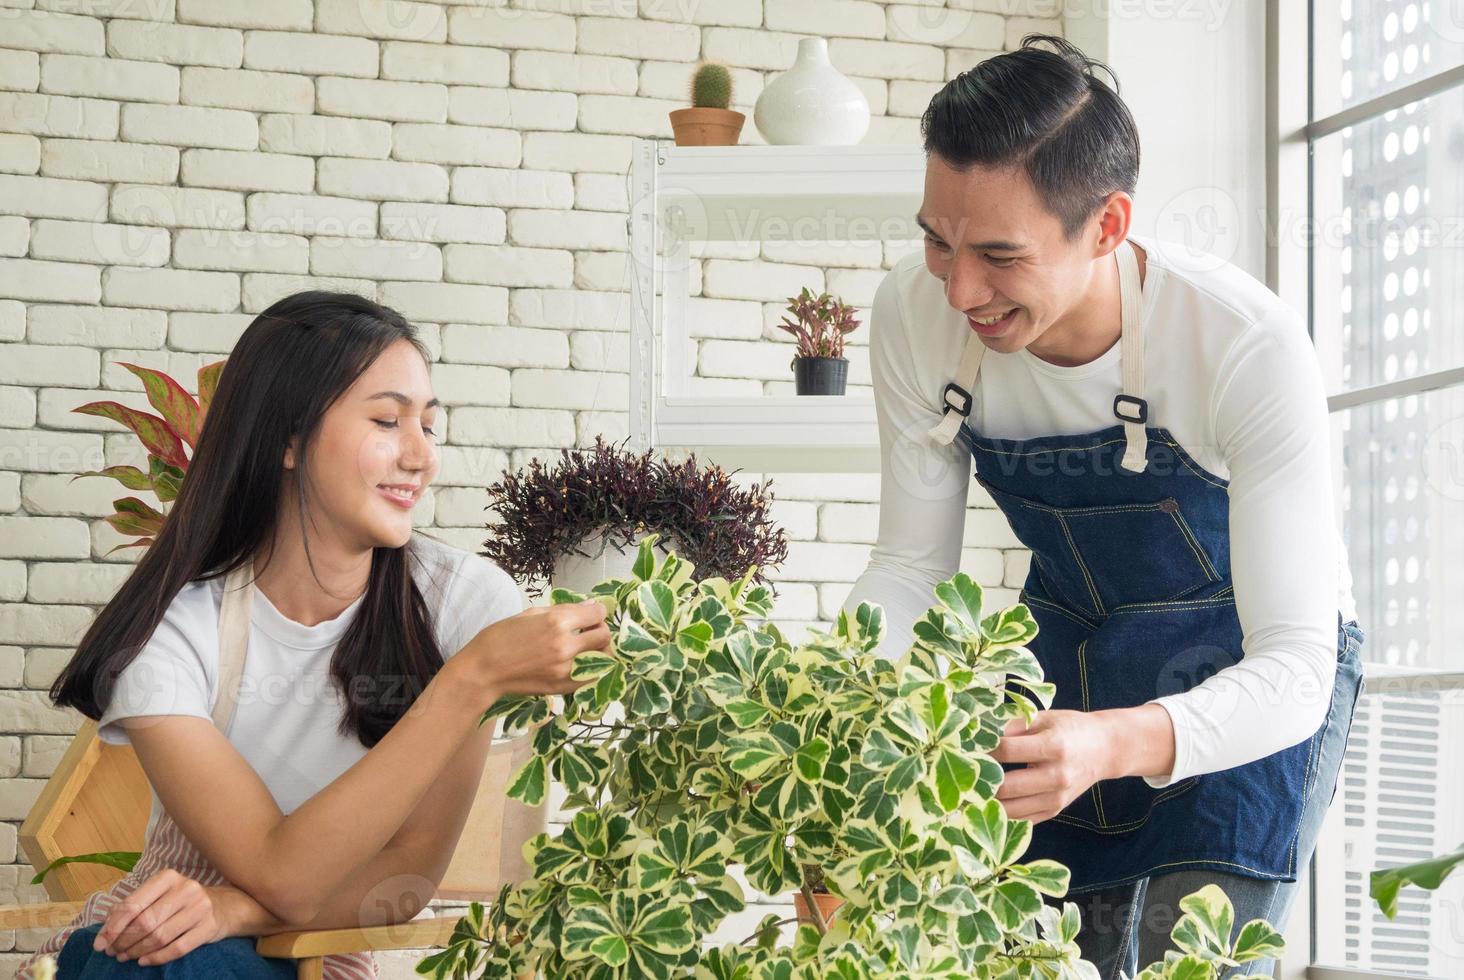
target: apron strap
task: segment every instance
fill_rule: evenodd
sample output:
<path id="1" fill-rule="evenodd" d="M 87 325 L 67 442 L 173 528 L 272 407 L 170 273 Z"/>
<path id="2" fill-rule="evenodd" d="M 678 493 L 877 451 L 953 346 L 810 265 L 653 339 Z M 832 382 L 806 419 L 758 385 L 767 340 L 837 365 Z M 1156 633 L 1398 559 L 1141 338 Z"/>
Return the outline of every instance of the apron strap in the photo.
<path id="1" fill-rule="evenodd" d="M 957 369 L 956 380 L 948 383 L 942 393 L 943 410 L 940 422 L 928 430 L 929 437 L 940 445 L 949 445 L 970 413 L 978 373 L 986 348 L 974 331 L 970 331 Z"/>
<path id="2" fill-rule="evenodd" d="M 219 618 L 219 651 L 218 693 L 212 712 L 213 722 L 220 731 L 226 733 L 236 708 L 248 643 L 254 590 L 252 562 L 247 562 L 228 574 L 225 579 Z"/>
<path id="3" fill-rule="evenodd" d="M 1114 414 L 1124 424 L 1126 445 L 1120 465 L 1130 472 L 1144 472 L 1147 460 L 1147 438 L 1148 404 L 1145 399 L 1144 358 L 1142 335 L 1142 292 L 1136 253 L 1133 244 L 1126 239 L 1116 251 L 1120 283 L 1122 331 L 1120 338 L 1122 390 L 1114 399 Z"/>

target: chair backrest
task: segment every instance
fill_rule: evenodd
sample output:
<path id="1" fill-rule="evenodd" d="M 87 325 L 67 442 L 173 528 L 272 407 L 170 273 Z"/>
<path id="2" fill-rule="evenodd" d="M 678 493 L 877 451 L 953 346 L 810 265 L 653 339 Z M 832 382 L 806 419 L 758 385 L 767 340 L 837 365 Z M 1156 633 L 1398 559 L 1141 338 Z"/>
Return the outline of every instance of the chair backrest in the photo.
<path id="1" fill-rule="evenodd" d="M 58 857 L 108 851 L 142 851 L 153 797 L 146 776 L 131 746 L 107 743 L 97 738 L 95 721 L 85 720 L 21 825 L 18 844 L 37 872 Z M 521 854 L 523 843 L 546 828 L 546 807 L 530 808 L 505 796 L 509 779 L 531 755 L 530 735 L 495 743 L 490 750 L 478 792 L 436 897 L 459 901 L 494 898 L 503 882 L 525 880 L 530 874 Z M 77 863 L 60 866 L 42 882 L 52 901 L 79 901 L 114 884 L 125 872 L 104 865 Z"/>

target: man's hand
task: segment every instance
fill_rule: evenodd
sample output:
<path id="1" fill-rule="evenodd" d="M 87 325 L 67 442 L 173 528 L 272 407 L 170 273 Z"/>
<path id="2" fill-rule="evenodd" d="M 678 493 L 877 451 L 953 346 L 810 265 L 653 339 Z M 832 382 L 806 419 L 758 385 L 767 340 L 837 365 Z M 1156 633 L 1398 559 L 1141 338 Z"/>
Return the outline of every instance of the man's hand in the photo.
<path id="1" fill-rule="evenodd" d="M 1026 768 L 1007 772 L 997 795 L 1009 817 L 1038 823 L 1056 815 L 1098 781 L 1126 776 L 1158 776 L 1170 773 L 1174 765 L 1174 734 L 1167 710 L 1156 703 L 1130 708 L 1092 712 L 1053 710 L 1039 712 L 1030 727 L 1021 718 L 1009 722 L 992 758 L 1001 763 L 1024 763 Z"/>
<path id="2" fill-rule="evenodd" d="M 198 947 L 229 936 L 218 889 L 210 888 L 173 870 L 164 870 L 150 877 L 135 891 L 112 908 L 94 943 L 94 948 L 114 957 L 120 962 L 135 960 L 142 966 L 158 965 L 176 959 Z"/>

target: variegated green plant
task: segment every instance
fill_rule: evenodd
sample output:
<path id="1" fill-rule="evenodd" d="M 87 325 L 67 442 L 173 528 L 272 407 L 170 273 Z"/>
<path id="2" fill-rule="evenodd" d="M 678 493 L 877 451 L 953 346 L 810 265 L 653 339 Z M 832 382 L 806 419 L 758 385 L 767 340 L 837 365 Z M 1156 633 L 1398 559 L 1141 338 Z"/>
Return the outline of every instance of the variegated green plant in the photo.
<path id="1" fill-rule="evenodd" d="M 198 398 L 188 393 L 180 383 L 165 373 L 129 363 L 120 363 L 141 380 L 149 402 L 159 415 L 138 411 L 114 401 L 91 402 L 72 410 L 78 413 L 107 418 L 129 428 L 143 444 L 149 466 L 146 472 L 132 465 L 115 465 L 73 477 L 102 476 L 114 478 L 129 490 L 153 492 L 160 503 L 168 503 L 176 499 L 225 361 L 219 361 L 200 368 L 197 374 Z M 114 501 L 115 512 L 106 519 L 117 532 L 137 538 L 111 550 L 149 546 L 162 525 L 165 514 L 136 496 L 128 496 Z"/>

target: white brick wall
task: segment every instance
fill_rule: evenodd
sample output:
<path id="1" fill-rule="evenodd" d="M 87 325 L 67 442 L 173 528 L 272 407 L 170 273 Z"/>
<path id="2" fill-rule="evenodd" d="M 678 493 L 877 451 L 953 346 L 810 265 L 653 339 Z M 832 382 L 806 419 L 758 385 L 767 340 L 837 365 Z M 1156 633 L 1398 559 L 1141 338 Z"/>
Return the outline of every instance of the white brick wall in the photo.
<path id="1" fill-rule="evenodd" d="M 288 292 L 307 287 L 353 289 L 395 307 L 422 326 L 447 418 L 442 474 L 421 516 L 447 540 L 474 549 L 482 539 L 483 485 L 535 454 L 627 431 L 626 175 L 633 136 L 670 137 L 666 111 L 682 104 L 692 62 L 710 56 L 733 66 L 737 107 L 749 110 L 766 81 L 791 64 L 800 36 L 828 36 L 832 60 L 864 89 L 876 114 L 868 141 L 916 143 L 923 108 L 943 80 L 1034 30 L 1059 31 L 1060 24 L 1026 16 L 1041 4 L 878 2 L 874 0 L 500 0 L 497 4 L 340 0 L 0 0 L 0 306 L 0 903 L 40 898 L 16 865 L 16 829 L 79 719 L 47 707 L 43 693 L 136 556 L 100 557 L 120 539 L 105 523 L 117 485 L 70 474 L 135 459 L 132 437 L 69 409 L 99 397 L 144 406 L 137 380 L 115 362 L 133 360 L 186 375 L 229 350 L 254 313 Z M 689 307 L 704 391 L 753 394 L 787 389 L 788 338 L 772 328 L 789 293 L 827 286 L 862 307 L 905 245 L 721 243 L 696 250 Z M 874 540 L 878 515 L 877 476 L 776 475 L 776 516 L 792 538 L 776 613 L 793 627 L 833 617 Z M 961 565 L 989 587 L 994 601 L 1014 600 L 1027 559 L 989 499 L 973 487 Z M 45 935 L 44 930 L 0 934 L 0 975 Z M 869 385 L 865 335 L 851 345 L 853 385 Z M 749 118 L 742 141 L 761 141 Z"/>

